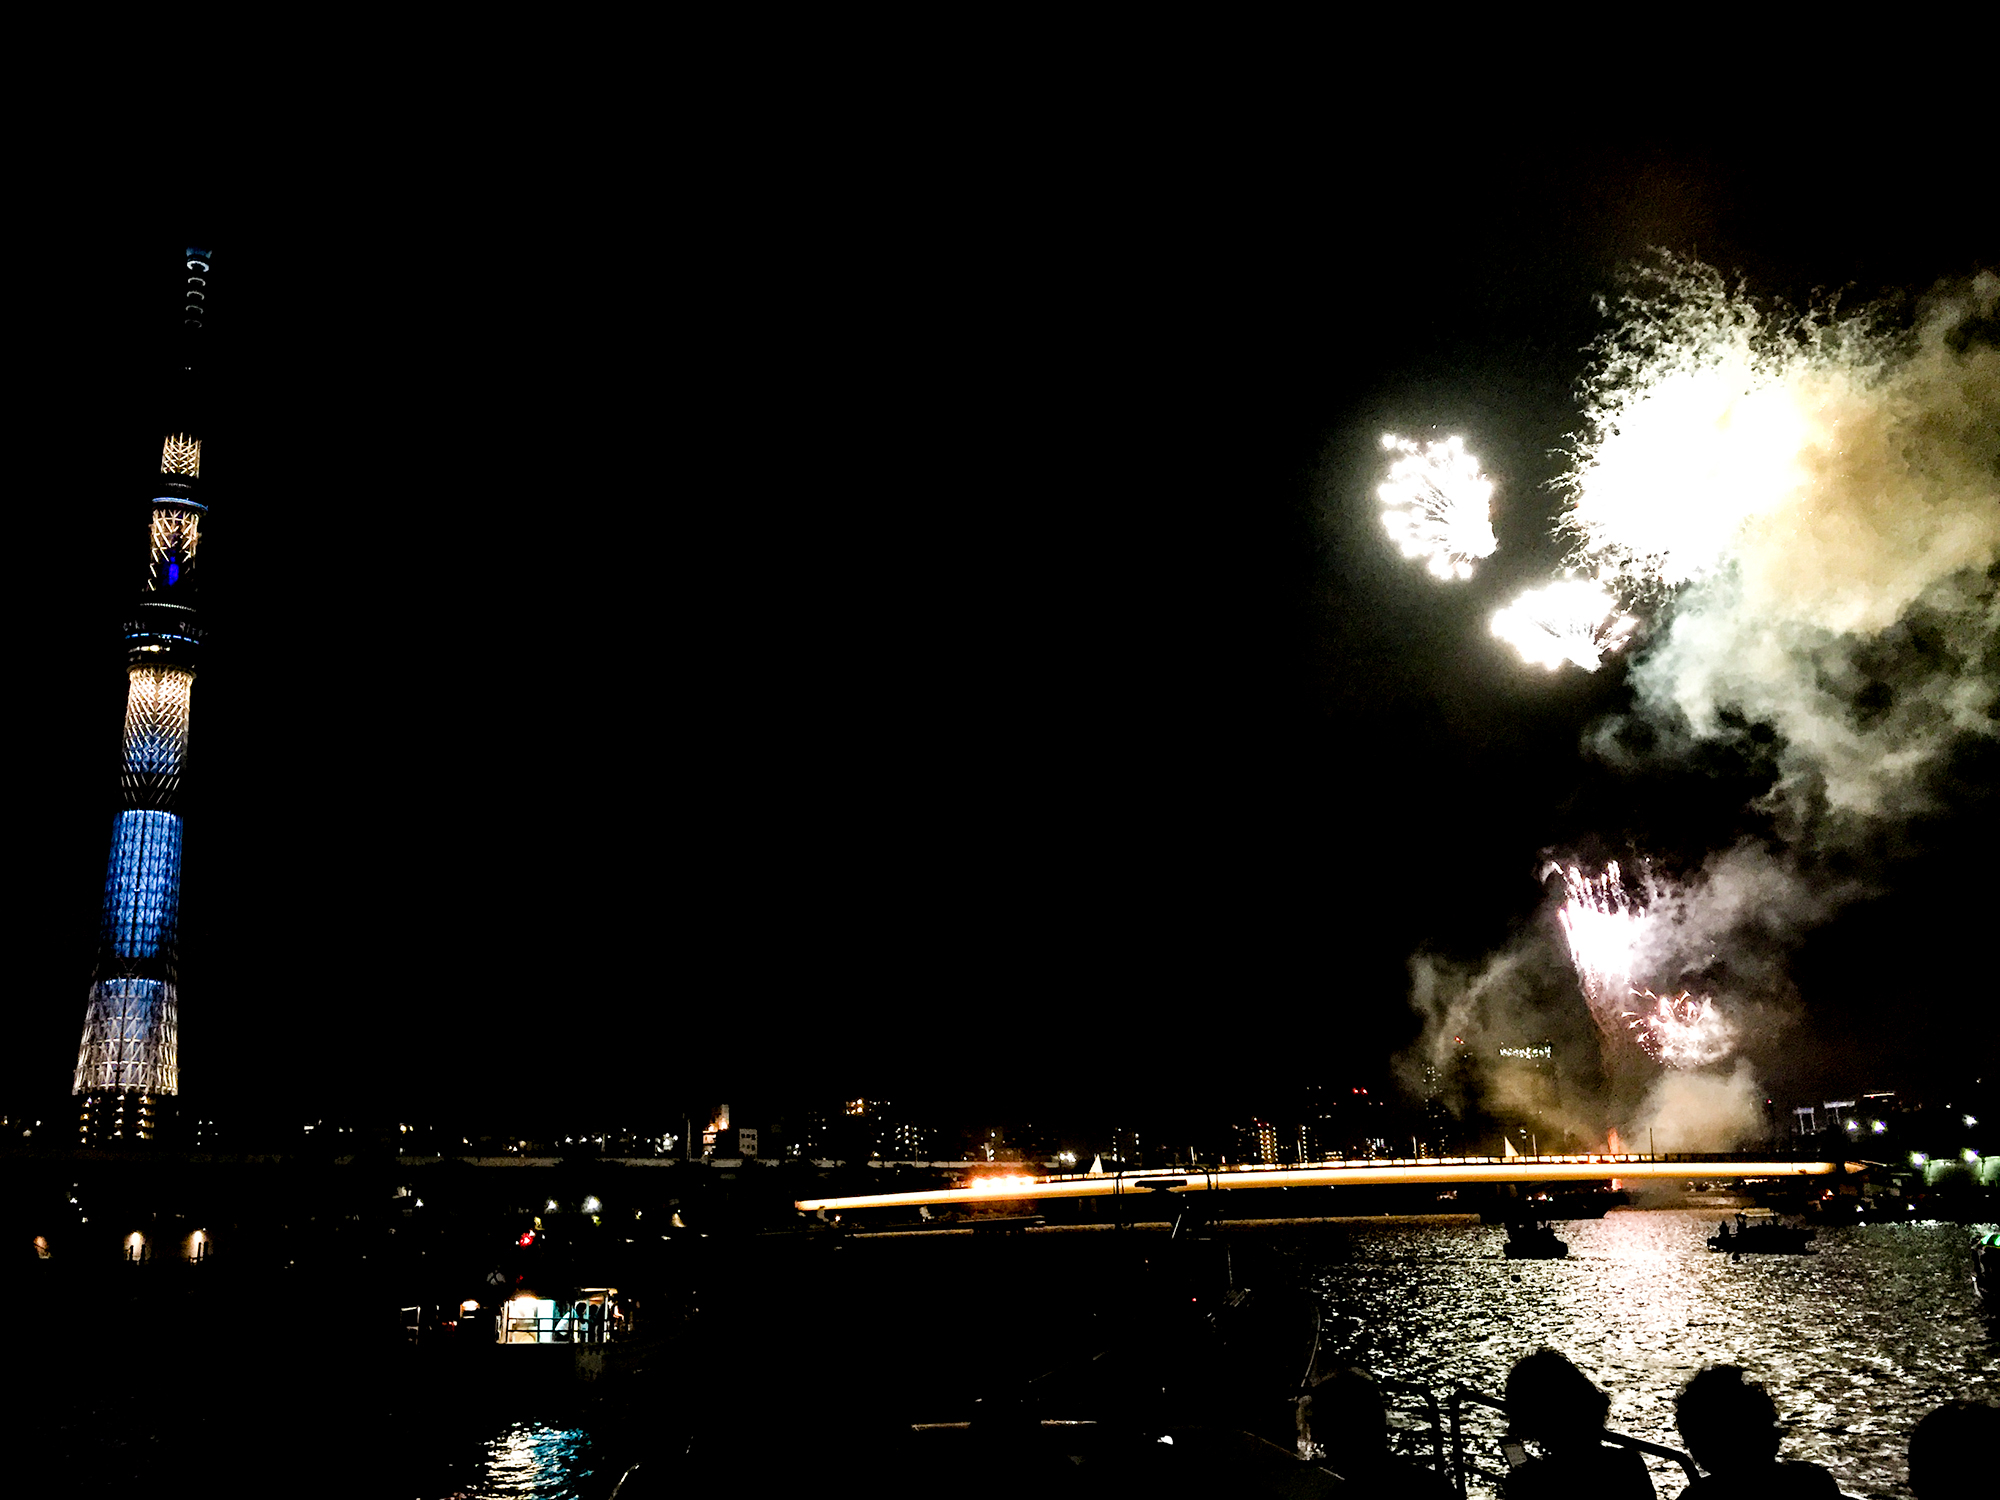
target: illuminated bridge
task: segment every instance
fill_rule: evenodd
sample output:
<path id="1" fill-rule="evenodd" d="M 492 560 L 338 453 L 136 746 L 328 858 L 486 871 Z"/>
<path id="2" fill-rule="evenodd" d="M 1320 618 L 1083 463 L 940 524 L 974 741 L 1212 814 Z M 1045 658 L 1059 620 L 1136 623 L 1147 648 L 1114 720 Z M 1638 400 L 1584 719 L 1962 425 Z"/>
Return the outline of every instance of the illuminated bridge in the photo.
<path id="1" fill-rule="evenodd" d="M 960 1207 L 985 1203 L 1282 1188 L 1350 1187 L 1417 1184 L 1438 1186 L 1660 1181 L 1771 1180 L 1834 1175 L 1862 1170 L 1863 1163 L 1721 1154 L 1595 1154 L 1589 1155 L 1392 1159 L 1279 1166 L 1204 1167 L 1061 1175 L 972 1175 L 958 1187 L 797 1200 L 797 1209 L 810 1212 L 900 1207 Z"/>

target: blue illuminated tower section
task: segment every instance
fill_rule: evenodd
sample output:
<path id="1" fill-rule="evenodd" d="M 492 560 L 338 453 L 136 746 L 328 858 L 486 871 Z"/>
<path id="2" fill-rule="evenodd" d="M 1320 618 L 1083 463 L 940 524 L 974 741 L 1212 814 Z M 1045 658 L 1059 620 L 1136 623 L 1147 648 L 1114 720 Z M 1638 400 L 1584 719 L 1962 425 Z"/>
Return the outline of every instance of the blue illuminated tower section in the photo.
<path id="1" fill-rule="evenodd" d="M 165 439 L 148 516 L 149 559 L 143 586 L 124 626 L 127 689 L 119 809 L 114 817 L 93 975 L 73 1084 L 85 1144 L 137 1144 L 155 1139 L 179 1090 L 177 960 L 183 825 L 177 803 L 188 747 L 190 700 L 201 633 L 196 610 L 197 560 L 206 507 L 200 492 L 201 438 L 178 431 Z M 207 262 L 190 250 L 187 312 L 200 315 L 205 302 Z M 192 381 L 192 364 L 183 364 L 180 381 Z M 201 319 L 190 317 L 187 332 L 201 328 Z"/>

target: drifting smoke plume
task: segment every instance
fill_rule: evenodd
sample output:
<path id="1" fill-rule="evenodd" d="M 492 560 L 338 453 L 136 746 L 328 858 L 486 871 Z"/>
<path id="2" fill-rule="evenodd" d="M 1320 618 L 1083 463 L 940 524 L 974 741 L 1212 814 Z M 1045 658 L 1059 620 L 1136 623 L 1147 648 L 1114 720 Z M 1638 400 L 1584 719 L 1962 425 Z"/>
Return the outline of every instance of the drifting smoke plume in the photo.
<path id="1" fill-rule="evenodd" d="M 1594 1046 L 1577 1047 L 1567 1012 L 1575 994 L 1562 958 L 1543 929 L 1539 929 L 1477 966 L 1462 966 L 1425 953 L 1411 960 L 1411 1002 L 1426 1023 L 1419 1044 L 1401 1060 L 1406 1084 L 1414 1091 L 1437 1096 L 1458 1115 L 1482 1108 L 1546 1113 L 1543 1100 L 1512 1096 L 1509 1087 L 1526 1081 L 1513 1072 L 1461 1074 L 1460 1056 L 1479 1062 L 1493 1058 L 1500 1047 L 1543 1035 L 1558 1039 L 1558 1069 L 1570 1077 L 1592 1065 Z M 1604 1121 L 1587 1100 L 1577 1113 L 1548 1120 L 1587 1140 L 1602 1135 Z"/>
<path id="2" fill-rule="evenodd" d="M 1575 442 L 1561 529 L 1574 541 L 1573 559 L 1629 601 L 1673 597 L 1664 627 L 1631 672 L 1641 714 L 1680 738 L 1727 739 L 1758 723 L 1777 731 L 1777 777 L 1766 802 L 1791 836 L 1921 810 L 1924 774 L 1959 737 L 1993 734 L 2000 691 L 2000 594 L 1992 572 L 2000 558 L 2000 348 L 1973 336 L 2000 312 L 2000 278 L 1989 273 L 1937 300 L 1913 333 L 1887 331 L 1873 314 L 1764 312 L 1708 267 L 1669 260 L 1649 274 L 1655 294 L 1626 297 L 1622 325 L 1602 343 L 1586 392 L 1586 430 Z M 1615 728 L 1597 743 L 1615 755 Z"/>
<path id="3" fill-rule="evenodd" d="M 1863 892 L 1859 883 L 1803 874 L 1789 855 L 1748 841 L 1711 855 L 1692 873 L 1673 875 L 1645 860 L 1592 873 L 1575 864 L 1549 866 L 1542 873 L 1561 877 L 1561 893 L 1519 941 L 1476 966 L 1457 965 L 1424 953 L 1412 959 L 1412 1004 L 1425 1022 L 1419 1045 L 1404 1060 L 1406 1081 L 1418 1090 L 1471 1085 L 1474 1097 L 1448 1100 L 1458 1112 L 1483 1109 L 1535 1116 L 1585 1142 L 1602 1139 L 1606 1124 L 1620 1120 L 1627 1144 L 1643 1141 L 1649 1128 L 1660 1149 L 1730 1149 L 1730 1145 L 1668 1145 L 1669 1141 L 1751 1141 L 1764 1131 L 1759 1086 L 1744 1056 L 1726 1076 L 1710 1070 L 1744 1048 L 1770 1047 L 1799 1020 L 1800 1003 L 1788 973 L 1788 959 L 1804 933 Z M 1486 1058 L 1527 1036 L 1553 1039 L 1565 1084 L 1561 1106 L 1510 1093 L 1524 1078 L 1503 1072 L 1453 1082 L 1447 1077 L 1457 1054 Z M 1580 985 L 1594 1026 L 1580 1029 L 1574 1001 Z"/>
<path id="4" fill-rule="evenodd" d="M 1763 1093 L 1747 1058 L 1737 1058 L 1729 1073 L 1675 1067 L 1643 1080 L 1605 1078 L 1607 1096 L 1583 1085 L 1590 1075 L 1590 1051 L 1564 1019 L 1564 991 L 1574 997 L 1561 957 L 1539 929 L 1478 966 L 1459 966 L 1423 953 L 1410 962 L 1410 998 L 1424 1019 L 1424 1036 L 1403 1063 L 1407 1085 L 1437 1096 L 1458 1114 L 1512 1114 L 1540 1122 L 1544 1141 L 1559 1131 L 1594 1149 L 1605 1143 L 1607 1123 L 1624 1120 L 1619 1133 L 1627 1150 L 1733 1150 L 1764 1137 Z M 1565 1087 L 1558 1101 L 1532 1091 L 1532 1073 L 1482 1069 L 1469 1078 L 1454 1077 L 1454 1060 L 1462 1054 L 1481 1061 L 1524 1036 L 1554 1036 Z M 1769 1022 L 1773 1015 L 1753 1003 L 1749 1010 Z"/>
<path id="5" fill-rule="evenodd" d="M 1864 891 L 1858 881 L 1803 875 L 1790 857 L 1748 841 L 1709 855 L 1699 870 L 1684 878 L 1671 878 L 1646 863 L 1623 873 L 1628 888 L 1643 905 L 1646 919 L 1632 932 L 1630 970 L 1658 985 L 1682 985 L 1726 962 L 1730 984 L 1745 997 L 1782 998 L 1786 959 L 1804 933 Z"/>
<path id="6" fill-rule="evenodd" d="M 1549 999 L 1565 982 L 1559 960 L 1543 943 L 1526 940 L 1472 968 L 1453 964 L 1425 953 L 1411 960 L 1412 1004 L 1427 1021 L 1416 1061 L 1421 1066 L 1440 1071 L 1449 1063 L 1455 1047 L 1468 1042 L 1476 1048 L 1534 1032 L 1536 1019 L 1545 1019 L 1558 1008 Z"/>
<path id="7" fill-rule="evenodd" d="M 1767 1129 L 1761 1106 L 1764 1095 L 1747 1061 L 1739 1058 L 1729 1074 L 1669 1071 L 1655 1081 L 1621 1136 L 1631 1147 L 1661 1151 L 1731 1151 L 1762 1139 Z"/>
<path id="8" fill-rule="evenodd" d="M 1621 303 L 1621 322 L 1598 346 L 1563 488 L 1572 573 L 1604 591 L 1553 623 L 1518 614 L 1505 632 L 1533 659 L 1590 666 L 1614 645 L 1594 640 L 1618 606 L 1655 617 L 1650 637 L 1629 671 L 1644 735 L 1618 719 L 1595 727 L 1586 743 L 1605 758 L 1631 763 L 1634 739 L 1668 756 L 1702 742 L 1760 741 L 1774 777 L 1759 803 L 1776 836 L 1711 854 L 1695 873 L 1672 879 L 1649 868 L 1567 871 L 1566 937 L 1603 1047 L 1605 1086 L 1596 1128 L 1623 1119 L 1626 1138 L 1668 1149 L 1725 1149 L 1762 1135 L 1761 1094 L 1745 1058 L 1726 1074 L 1705 1070 L 1737 1045 L 1754 1052 L 1797 1014 L 1787 960 L 1803 933 L 1866 890 L 1853 878 L 1830 879 L 1822 856 L 1929 807 L 1931 774 L 1957 745 L 2000 729 L 2000 435 L 2000 278 L 1988 272 L 1933 299 L 1913 330 L 1896 331 L 1875 311 L 1763 309 L 1708 267 L 1665 257 Z M 1574 1030 L 1551 1024 L 1552 923 L 1474 970 L 1414 959 L 1412 1001 L 1427 1023 L 1415 1057 L 1436 1071 L 1455 1043 L 1541 1030 L 1577 1043 Z M 1572 1129 L 1588 1132 L 1586 1101 L 1571 1100 Z"/>
<path id="9" fill-rule="evenodd" d="M 1693 876 L 1672 879 L 1645 861 L 1627 872 L 1614 862 L 1598 875 L 1573 865 L 1545 867 L 1544 876 L 1560 875 L 1567 895 L 1556 915 L 1593 1019 L 1607 1042 L 1627 1037 L 1657 1063 L 1674 1068 L 1703 1066 L 1726 1057 L 1753 1017 L 1764 1027 L 1782 1020 L 1791 1000 L 1784 962 L 1800 933 L 1859 892 L 1852 883 L 1806 880 L 1785 860 L 1749 842 L 1710 856 Z M 1720 986 L 1726 994 L 1719 1006 L 1712 992 Z"/>

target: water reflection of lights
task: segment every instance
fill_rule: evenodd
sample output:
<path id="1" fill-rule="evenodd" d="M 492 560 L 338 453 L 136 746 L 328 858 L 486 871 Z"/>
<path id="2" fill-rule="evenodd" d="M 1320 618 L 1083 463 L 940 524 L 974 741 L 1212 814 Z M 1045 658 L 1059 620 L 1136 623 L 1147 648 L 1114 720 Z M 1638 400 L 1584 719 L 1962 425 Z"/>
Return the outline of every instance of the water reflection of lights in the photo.
<path id="1" fill-rule="evenodd" d="M 593 1471 L 588 1461 L 589 1437 L 585 1430 L 537 1424 L 518 1424 L 487 1444 L 486 1485 L 477 1492 L 494 1500 L 563 1500 L 587 1492 Z"/>
<path id="2" fill-rule="evenodd" d="M 1675 1446 L 1673 1395 L 1703 1362 L 1734 1362 L 1753 1370 L 1790 1417 L 1786 1455 L 1829 1465 L 1847 1494 L 1901 1493 L 1909 1429 L 1945 1396 L 1993 1378 L 1990 1334 L 1984 1321 L 1964 1317 L 1968 1252 L 1957 1226 L 1898 1224 L 1822 1230 L 1815 1255 L 1745 1258 L 1738 1264 L 1705 1248 L 1718 1211 L 1620 1209 L 1600 1220 L 1563 1223 L 1568 1260 L 1504 1261 L 1500 1228 L 1443 1220 L 1350 1226 L 1336 1258 L 1301 1264 L 1332 1316 L 1323 1361 L 1362 1364 L 1382 1377 L 1445 1388 L 1456 1380 L 1496 1393 L 1513 1362 L 1539 1345 L 1553 1345 L 1578 1361 L 1612 1396 L 1611 1428 Z M 1662 1496 L 1680 1488 L 1678 1472 L 1663 1469 L 1655 1477 Z"/>

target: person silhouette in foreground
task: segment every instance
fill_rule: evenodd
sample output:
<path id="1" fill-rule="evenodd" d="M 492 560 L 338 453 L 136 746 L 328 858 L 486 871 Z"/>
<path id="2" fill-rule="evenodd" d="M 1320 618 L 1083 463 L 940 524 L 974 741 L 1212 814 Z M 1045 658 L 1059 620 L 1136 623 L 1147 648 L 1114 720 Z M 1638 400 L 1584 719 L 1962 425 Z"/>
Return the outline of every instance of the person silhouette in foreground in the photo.
<path id="1" fill-rule="evenodd" d="M 1505 1397 L 1510 1429 L 1510 1461 L 1526 1450 L 1513 1447 L 1513 1440 L 1534 1440 L 1544 1451 L 1543 1456 L 1517 1462 L 1502 1485 L 1507 1500 L 1654 1500 L 1656 1493 L 1643 1461 L 1635 1450 L 1605 1445 L 1603 1426 L 1610 1398 L 1561 1353 L 1544 1347 L 1518 1361 L 1508 1375 Z"/>
<path id="2" fill-rule="evenodd" d="M 1911 1436 L 1908 1458 L 1909 1487 L 1919 1500 L 1945 1500 L 1978 1494 L 1982 1486 L 1991 1487 L 1996 1459 L 2000 1459 L 2000 1407 L 1968 1400 L 1954 1400 L 1929 1413 L 1918 1424 Z"/>
<path id="3" fill-rule="evenodd" d="M 1816 1464 L 1778 1459 L 1780 1440 L 1775 1406 L 1762 1385 L 1744 1379 L 1744 1371 L 1736 1365 L 1722 1364 L 1704 1367 L 1688 1381 L 1675 1400 L 1677 1428 L 1689 1453 L 1708 1474 L 1683 1493 L 1698 1500 L 1724 1500 L 1738 1496 L 1770 1500 L 1839 1500 L 1840 1490 L 1830 1472 Z"/>
<path id="4" fill-rule="evenodd" d="M 1391 1452 L 1383 1397 L 1373 1378 L 1358 1368 L 1345 1368 L 1316 1381 L 1301 1405 L 1301 1427 L 1322 1452 L 1319 1462 L 1367 1495 L 1398 1495 L 1410 1500 L 1450 1500 L 1451 1486 L 1436 1472 Z"/>

